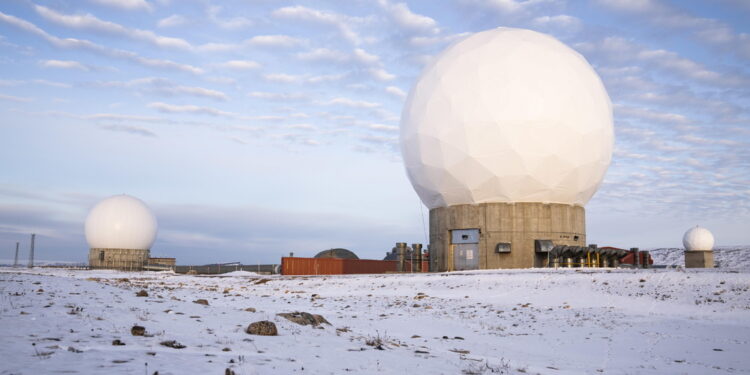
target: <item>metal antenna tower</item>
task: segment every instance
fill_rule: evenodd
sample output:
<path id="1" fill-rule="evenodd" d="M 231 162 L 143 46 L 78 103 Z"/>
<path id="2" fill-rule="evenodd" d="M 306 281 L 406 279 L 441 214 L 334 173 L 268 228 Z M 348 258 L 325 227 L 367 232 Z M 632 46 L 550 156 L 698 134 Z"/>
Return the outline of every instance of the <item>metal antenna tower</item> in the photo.
<path id="1" fill-rule="evenodd" d="M 18 266 L 18 261 L 19 247 L 20 243 L 18 242 L 16 242 L 16 245 L 15 254 L 13 266 L 14 268 Z"/>
<path id="2" fill-rule="evenodd" d="M 28 268 L 33 268 L 34 260 L 34 250 L 35 234 L 31 234 L 30 253 L 30 258 L 28 266 Z"/>

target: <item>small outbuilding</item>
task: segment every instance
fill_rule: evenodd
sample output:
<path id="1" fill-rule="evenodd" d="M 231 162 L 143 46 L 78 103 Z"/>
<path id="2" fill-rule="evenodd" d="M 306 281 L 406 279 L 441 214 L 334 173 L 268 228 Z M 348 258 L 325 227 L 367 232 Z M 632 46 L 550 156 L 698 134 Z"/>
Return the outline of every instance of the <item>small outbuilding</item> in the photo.
<path id="1" fill-rule="evenodd" d="M 318 253 L 314 258 L 327 258 L 348 259 L 359 259 L 359 257 L 353 252 L 347 249 L 341 248 L 334 248 L 332 249 L 324 250 Z"/>

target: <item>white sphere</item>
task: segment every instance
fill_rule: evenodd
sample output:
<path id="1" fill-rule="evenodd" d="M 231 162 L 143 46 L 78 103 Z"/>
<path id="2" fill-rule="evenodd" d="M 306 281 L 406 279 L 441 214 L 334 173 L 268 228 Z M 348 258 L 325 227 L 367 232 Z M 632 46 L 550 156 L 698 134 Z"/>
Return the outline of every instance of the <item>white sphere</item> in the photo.
<path id="1" fill-rule="evenodd" d="M 85 223 L 85 235 L 90 248 L 131 249 L 149 250 L 156 239 L 157 227 L 157 222 L 154 215 L 144 202 L 137 198 L 123 194 L 106 198 L 95 205 L 89 213 Z"/>
<path id="2" fill-rule="evenodd" d="M 683 242 L 684 248 L 688 251 L 708 251 L 713 250 L 714 242 L 714 238 L 711 232 L 705 228 L 698 226 L 696 226 L 686 231 L 683 237 Z"/>
<path id="3" fill-rule="evenodd" d="M 474 34 L 448 47 L 423 72 L 407 98 L 401 121 L 401 150 L 409 179 L 425 205 L 432 208 L 463 204 L 495 202 L 539 202 L 585 205 L 599 186 L 610 163 L 614 139 L 611 101 L 598 75 L 580 54 L 550 36 L 529 30 L 498 28 Z"/>

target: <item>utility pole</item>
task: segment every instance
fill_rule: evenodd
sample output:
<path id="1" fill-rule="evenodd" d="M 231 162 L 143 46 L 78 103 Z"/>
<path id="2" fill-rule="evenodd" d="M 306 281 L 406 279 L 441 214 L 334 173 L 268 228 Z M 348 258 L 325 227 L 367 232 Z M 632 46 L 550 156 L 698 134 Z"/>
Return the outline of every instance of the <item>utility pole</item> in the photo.
<path id="1" fill-rule="evenodd" d="M 35 234 L 31 234 L 30 253 L 30 258 L 28 266 L 28 268 L 33 268 L 34 260 L 34 250 Z"/>
<path id="2" fill-rule="evenodd" d="M 18 266 L 18 262 L 19 246 L 20 245 L 19 242 L 16 242 L 16 245 L 15 254 L 13 266 L 14 268 Z"/>

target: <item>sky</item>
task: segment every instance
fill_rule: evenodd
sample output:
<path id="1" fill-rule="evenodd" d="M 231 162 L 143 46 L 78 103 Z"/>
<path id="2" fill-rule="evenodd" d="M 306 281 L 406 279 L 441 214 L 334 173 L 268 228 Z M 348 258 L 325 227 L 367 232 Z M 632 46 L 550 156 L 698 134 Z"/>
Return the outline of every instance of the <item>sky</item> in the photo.
<path id="1" fill-rule="evenodd" d="M 693 1 L 637 0 L 460 0 L 403 2 L 395 0 L 309 1 L 102 0 L 56 1 L 8 0 L 0 4 L 0 259 L 12 259 L 16 241 L 21 243 L 21 259 L 28 257 L 29 233 L 36 233 L 37 259 L 86 262 L 88 250 L 82 228 L 88 210 L 104 197 L 125 193 L 143 199 L 156 214 L 160 230 L 151 255 L 177 257 L 179 265 L 224 262 L 277 263 L 282 255 L 312 256 L 322 249 L 344 246 L 363 258 L 381 259 L 397 242 L 427 243 L 427 212 L 406 178 L 399 150 L 399 121 L 405 97 L 421 71 L 440 50 L 472 33 L 498 27 L 528 28 L 553 35 L 582 54 L 600 75 L 613 102 L 616 138 L 612 164 L 596 196 L 586 205 L 588 242 L 621 247 L 680 247 L 683 233 L 697 223 L 713 231 L 717 246 L 750 245 L 750 22 L 750 2 L 739 0 Z"/>

